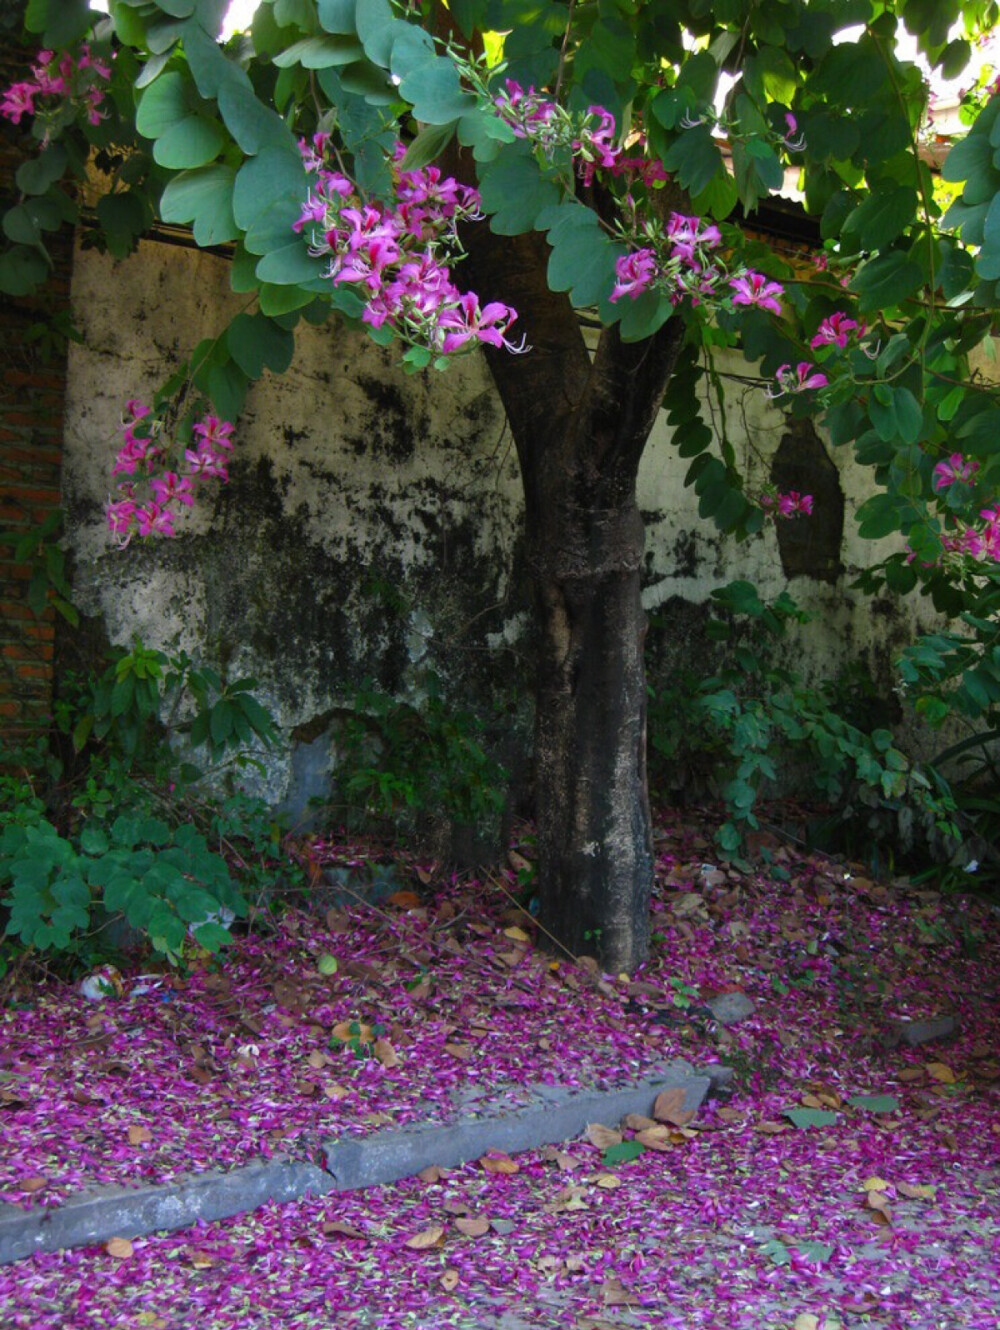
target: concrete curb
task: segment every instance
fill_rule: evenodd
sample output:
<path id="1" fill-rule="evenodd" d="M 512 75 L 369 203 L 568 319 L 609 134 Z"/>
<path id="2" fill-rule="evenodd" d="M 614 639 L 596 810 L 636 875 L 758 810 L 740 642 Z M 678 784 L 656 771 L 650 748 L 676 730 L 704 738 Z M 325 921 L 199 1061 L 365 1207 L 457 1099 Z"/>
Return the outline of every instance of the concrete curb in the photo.
<path id="1" fill-rule="evenodd" d="M 548 1087 L 538 1094 L 541 1102 L 502 1115 L 460 1118 L 445 1129 L 433 1126 L 381 1132 L 358 1140 L 351 1139 L 323 1146 L 328 1168 L 340 1190 L 376 1185 L 411 1176 L 428 1166 L 452 1167 L 480 1157 L 492 1150 L 513 1153 L 575 1138 L 593 1121 L 612 1126 L 629 1113 L 649 1114 L 660 1091 L 677 1087 L 685 1089 L 683 1109 L 695 1112 L 713 1085 L 709 1077 L 697 1075 L 683 1062 L 667 1068 L 659 1075 L 632 1086 L 610 1091 L 576 1091 L 561 1087 Z"/>
<path id="2" fill-rule="evenodd" d="M 504 1113 L 492 1102 L 488 1114 L 433 1125 L 384 1131 L 364 1138 L 321 1143 L 328 1171 L 308 1161 L 257 1160 L 239 1168 L 186 1175 L 170 1183 L 136 1187 L 105 1187 L 74 1195 L 59 1205 L 27 1209 L 0 1203 L 0 1265 L 37 1253 L 100 1244 L 114 1237 L 130 1238 L 189 1227 L 200 1220 L 213 1221 L 244 1213 L 268 1202 L 281 1202 L 400 1180 L 435 1164 L 446 1168 L 485 1155 L 491 1148 L 513 1153 L 574 1138 L 592 1121 L 612 1125 L 629 1113 L 649 1114 L 656 1097 L 663 1089 L 684 1088 L 683 1108 L 695 1112 L 712 1088 L 726 1083 L 720 1067 L 698 1075 L 688 1063 L 678 1060 L 640 1082 L 607 1091 L 582 1090 L 561 1086 L 535 1086 L 529 1104 Z"/>

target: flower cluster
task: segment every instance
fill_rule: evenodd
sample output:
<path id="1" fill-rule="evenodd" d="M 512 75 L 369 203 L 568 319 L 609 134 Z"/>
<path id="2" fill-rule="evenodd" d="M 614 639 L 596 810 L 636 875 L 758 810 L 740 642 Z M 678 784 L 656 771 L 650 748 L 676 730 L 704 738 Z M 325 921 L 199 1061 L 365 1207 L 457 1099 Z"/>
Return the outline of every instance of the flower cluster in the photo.
<path id="1" fill-rule="evenodd" d="M 813 496 L 794 491 L 767 493 L 759 497 L 759 506 L 770 516 L 776 519 L 790 519 L 801 515 L 808 516 L 813 514 Z"/>
<path id="2" fill-rule="evenodd" d="M 837 311 L 821 321 L 816 333 L 809 343 L 814 350 L 829 346 L 837 346 L 842 350 L 847 348 L 852 336 L 861 337 L 866 331 L 864 324 L 850 318 L 842 312 Z"/>
<path id="3" fill-rule="evenodd" d="M 518 353 L 526 348 L 507 337 L 517 311 L 497 301 L 482 306 L 476 294 L 460 292 L 452 281 L 450 266 L 461 254 L 456 228 L 459 222 L 481 217 L 478 192 L 442 174 L 434 165 L 416 170 L 402 170 L 403 145 L 398 145 L 392 164 L 394 205 L 364 200 L 351 179 L 327 166 L 327 133 L 299 143 L 306 166 L 315 179 L 294 230 L 305 235 L 313 256 L 330 256 L 326 274 L 335 285 L 351 284 L 365 303 L 362 320 L 374 328 L 389 327 L 406 343 L 445 356 L 474 349 L 481 342 Z"/>
<path id="4" fill-rule="evenodd" d="M 785 290 L 781 285 L 752 270 L 742 269 L 732 274 L 728 273 L 717 254 L 723 240 L 718 227 L 697 217 L 672 212 L 665 228 L 648 221 L 642 231 L 643 244 L 620 257 L 616 263 L 616 280 L 610 298 L 613 303 L 627 295 L 634 300 L 646 290 L 659 289 L 676 305 L 687 297 L 696 306 L 708 300 L 733 306 L 758 307 L 776 313 L 781 313 L 780 299 Z"/>
<path id="5" fill-rule="evenodd" d="M 493 98 L 493 104 L 501 119 L 510 126 L 517 137 L 532 141 L 550 158 L 559 148 L 568 151 L 579 164 L 579 172 L 585 185 L 590 184 L 596 171 L 600 169 L 613 175 L 633 175 L 641 177 L 648 186 L 665 182 L 668 176 L 660 161 L 647 158 L 639 152 L 627 153 L 618 140 L 615 118 L 611 112 L 599 105 L 590 105 L 582 116 L 571 112 L 530 88 L 526 91 L 515 80 L 507 80 L 503 91 Z M 640 132 L 630 136 L 629 148 L 639 150 L 645 145 L 645 138 Z"/>
<path id="6" fill-rule="evenodd" d="M 41 50 L 31 70 L 31 79 L 15 83 L 5 92 L 0 102 L 0 115 L 18 125 L 23 115 L 32 116 L 65 104 L 84 107 L 89 123 L 97 125 L 103 117 L 100 108 L 105 96 L 103 84 L 110 80 L 111 68 L 93 55 L 89 44 L 83 43 L 77 53 L 65 52 L 58 56 L 53 50 Z M 46 103 L 56 99 L 56 107 Z"/>
<path id="7" fill-rule="evenodd" d="M 193 425 L 193 446 L 183 450 L 183 458 L 171 458 L 172 448 L 162 439 L 162 422 L 153 417 L 151 408 L 135 398 L 126 403 L 126 416 L 122 428 L 124 442 L 116 457 L 111 475 L 122 477 L 117 486 L 120 498 L 108 501 L 106 512 L 108 528 L 123 549 L 134 536 L 174 536 L 179 509 L 193 507 L 197 485 L 207 480 L 228 481 L 228 461 L 232 448 L 233 425 L 209 414 Z M 148 493 L 140 497 L 139 487 L 143 482 Z"/>

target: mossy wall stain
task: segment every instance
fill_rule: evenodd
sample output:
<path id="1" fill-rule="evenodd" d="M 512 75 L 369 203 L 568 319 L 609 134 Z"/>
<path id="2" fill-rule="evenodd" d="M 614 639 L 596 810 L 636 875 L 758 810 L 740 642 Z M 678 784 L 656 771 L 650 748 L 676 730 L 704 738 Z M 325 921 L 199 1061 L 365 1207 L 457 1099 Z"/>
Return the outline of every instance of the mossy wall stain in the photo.
<path id="1" fill-rule="evenodd" d="M 295 362 L 280 379 L 266 375 L 251 391 L 237 429 L 230 484 L 200 506 L 177 539 L 116 550 L 109 547 L 103 516 L 123 404 L 128 397 L 148 397 L 201 338 L 217 336 L 246 301 L 229 291 L 229 265 L 215 256 L 144 243 L 137 257 L 121 264 L 93 252 L 77 253 L 74 299 L 86 341 L 71 348 L 65 480 L 69 541 L 77 560 L 77 593 L 86 612 L 103 617 L 111 641 L 126 644 L 136 633 L 153 646 L 186 648 L 194 658 L 255 677 L 286 735 L 308 733 L 366 677 L 390 692 L 419 688 L 420 670 L 435 669 L 447 694 L 499 718 L 498 732 L 523 713 L 531 682 L 530 588 L 524 561 L 519 474 L 502 412 L 483 362 L 466 358 L 444 374 L 404 375 L 396 353 L 337 323 L 297 329 Z M 734 577 L 748 577 L 769 597 L 790 586 L 773 528 L 739 547 L 697 516 L 697 497 L 684 483 L 688 462 L 676 455 L 661 417 L 640 471 L 640 504 L 648 523 L 643 602 L 657 620 L 649 639 L 652 680 L 707 660 L 704 623 L 711 588 Z M 806 672 L 833 671 L 853 657 L 872 663 L 888 678 L 890 657 L 913 630 L 913 605 L 893 602 L 884 616 L 845 590 L 854 571 L 886 551 L 857 541 L 849 514 L 867 494 L 868 476 L 838 453 L 832 466 L 847 514 L 840 556 L 845 572 L 823 582 L 809 568 L 791 578 L 791 591 L 816 613 L 815 625 L 793 645 Z M 741 460 L 752 488 L 767 480 L 767 465 L 790 424 L 762 394 L 728 406 L 728 436 L 747 445 Z M 269 759 L 269 790 L 278 794 L 291 773 L 287 754 Z"/>

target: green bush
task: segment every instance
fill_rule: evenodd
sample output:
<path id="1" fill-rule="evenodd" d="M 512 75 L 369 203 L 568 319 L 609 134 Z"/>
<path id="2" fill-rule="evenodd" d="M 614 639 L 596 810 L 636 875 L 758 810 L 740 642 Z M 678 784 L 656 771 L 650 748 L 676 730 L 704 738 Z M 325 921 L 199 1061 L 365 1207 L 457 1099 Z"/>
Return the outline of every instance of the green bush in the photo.
<path id="1" fill-rule="evenodd" d="M 717 834 L 718 847 L 730 855 L 739 852 L 745 833 L 759 826 L 755 810 L 762 792 L 779 779 L 778 763 L 797 756 L 806 762 L 817 797 L 845 809 L 852 798 L 893 813 L 908 806 L 945 836 L 955 838 L 954 806 L 946 789 L 908 761 L 884 727 L 866 732 L 841 715 L 830 700 L 839 690 L 808 688 L 797 673 L 774 662 L 775 650 L 791 622 L 806 623 L 809 616 L 784 592 L 769 606 L 749 582 L 736 581 L 711 593 L 725 616 L 711 620 L 707 632 L 719 646 L 718 668 L 707 678 L 682 677 L 670 689 L 650 697 L 651 775 L 654 785 L 679 764 L 693 764 L 724 804 L 728 816 Z M 857 703 L 857 679 L 845 690 Z"/>

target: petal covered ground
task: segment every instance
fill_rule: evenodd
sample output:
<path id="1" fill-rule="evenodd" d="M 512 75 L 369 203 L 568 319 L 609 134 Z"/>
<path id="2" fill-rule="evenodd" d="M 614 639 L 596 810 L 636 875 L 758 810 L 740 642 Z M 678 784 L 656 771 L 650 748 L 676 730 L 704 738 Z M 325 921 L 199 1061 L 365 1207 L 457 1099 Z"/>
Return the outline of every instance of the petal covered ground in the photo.
<path id="1" fill-rule="evenodd" d="M 92 1182 L 155 1181 L 272 1152 L 313 1156 L 318 1140 L 451 1116 L 539 1082 L 615 1085 L 673 1056 L 734 1066 L 736 1087 L 687 1124 L 630 1122 L 622 1132 L 425 1176 L 390 1186 L 278 1207 L 181 1233 L 32 1258 L 0 1271 L 0 1325 L 31 1328 L 358 1326 L 517 1330 L 517 1326 L 782 1327 L 995 1327 L 1000 1324 L 1000 1065 L 997 1061 L 1000 957 L 996 912 L 987 904 L 872 882 L 846 865 L 777 848 L 761 874 L 714 868 L 707 834 L 681 826 L 661 834 L 653 958 L 638 975 L 607 977 L 533 946 L 541 938 L 498 881 L 433 883 L 380 908 L 287 913 L 272 935 L 240 940 L 219 968 L 194 969 L 187 977 L 126 978 L 124 995 L 94 1003 L 59 985 L 0 1015 L 0 1199 L 22 1205 L 50 1204 Z M 900 1020 L 953 1015 L 958 1035 L 946 1045 L 894 1043 Z M 727 1030 L 704 1005 L 728 990 L 748 994 L 755 1014 Z M 316 846 L 313 856 L 343 863 L 344 848 Z"/>

